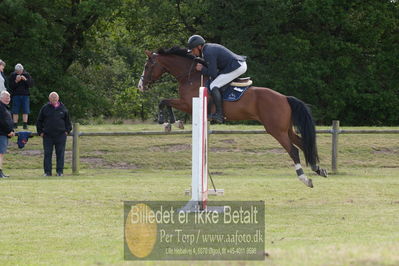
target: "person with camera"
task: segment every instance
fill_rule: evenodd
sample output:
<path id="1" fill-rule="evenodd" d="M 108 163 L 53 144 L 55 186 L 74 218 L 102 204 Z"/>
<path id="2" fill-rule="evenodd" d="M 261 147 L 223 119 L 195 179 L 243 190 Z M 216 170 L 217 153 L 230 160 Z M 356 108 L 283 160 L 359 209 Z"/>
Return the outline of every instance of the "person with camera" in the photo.
<path id="1" fill-rule="evenodd" d="M 12 98 L 12 112 L 13 116 L 14 128 L 18 128 L 18 120 L 20 111 L 22 108 L 23 129 L 28 129 L 28 115 L 30 112 L 30 101 L 29 97 L 30 93 L 29 88 L 33 87 L 33 81 L 29 73 L 25 71 L 23 65 L 18 63 L 15 67 L 15 71 L 10 74 L 9 81 L 9 85 Z"/>

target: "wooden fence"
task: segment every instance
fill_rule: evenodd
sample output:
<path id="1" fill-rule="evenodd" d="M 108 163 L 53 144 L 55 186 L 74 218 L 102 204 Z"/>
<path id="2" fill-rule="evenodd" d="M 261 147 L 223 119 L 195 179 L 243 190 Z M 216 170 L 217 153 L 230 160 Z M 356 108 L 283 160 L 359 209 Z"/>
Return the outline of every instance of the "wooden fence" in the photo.
<path id="1" fill-rule="evenodd" d="M 80 128 L 78 123 L 75 123 L 71 135 L 73 137 L 72 152 L 72 170 L 73 174 L 78 174 L 80 166 L 79 137 L 84 136 L 143 136 L 166 135 L 180 135 L 191 134 L 191 131 L 184 131 L 166 132 L 156 131 L 134 132 L 80 132 Z M 321 134 L 332 134 L 332 145 L 331 150 L 332 154 L 331 167 L 332 173 L 337 173 L 338 169 L 338 140 L 340 134 L 398 134 L 399 130 L 394 129 L 390 130 L 340 130 L 339 120 L 334 120 L 331 129 L 321 130 L 316 130 L 316 133 Z M 209 130 L 209 134 L 265 134 L 265 130 Z"/>

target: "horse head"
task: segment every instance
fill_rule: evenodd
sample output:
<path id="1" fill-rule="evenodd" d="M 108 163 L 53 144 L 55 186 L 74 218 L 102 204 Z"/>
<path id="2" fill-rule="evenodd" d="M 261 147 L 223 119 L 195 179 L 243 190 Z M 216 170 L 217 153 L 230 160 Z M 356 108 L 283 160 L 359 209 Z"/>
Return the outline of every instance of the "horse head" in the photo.
<path id="1" fill-rule="evenodd" d="M 141 91 L 148 90 L 149 86 L 154 82 L 159 79 L 166 70 L 158 61 L 158 54 L 147 50 L 146 49 L 145 53 L 147 56 L 147 60 L 144 66 L 144 69 L 139 81 L 138 88 Z"/>
<path id="2" fill-rule="evenodd" d="M 147 60 L 144 67 L 143 73 L 141 77 L 139 82 L 138 87 L 141 91 L 148 89 L 149 85 L 157 80 L 166 72 L 170 73 L 173 76 L 180 82 L 185 79 L 191 80 L 195 78 L 199 79 L 200 73 L 195 71 L 195 64 L 198 63 L 206 64 L 204 60 L 196 57 L 189 53 L 187 49 L 178 47 L 173 47 L 169 49 L 160 48 L 156 53 L 146 50 L 145 53 L 147 56 Z"/>

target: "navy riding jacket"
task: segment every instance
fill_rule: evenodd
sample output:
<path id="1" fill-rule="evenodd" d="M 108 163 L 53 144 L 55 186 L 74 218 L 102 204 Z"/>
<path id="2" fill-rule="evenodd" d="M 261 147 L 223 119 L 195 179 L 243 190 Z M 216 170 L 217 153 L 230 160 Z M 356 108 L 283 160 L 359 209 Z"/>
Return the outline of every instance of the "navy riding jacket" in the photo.
<path id="1" fill-rule="evenodd" d="M 238 62 L 241 61 L 241 62 L 246 61 L 246 56 L 238 55 L 234 53 L 225 47 L 219 44 L 210 43 L 206 43 L 203 47 L 202 52 L 203 57 L 207 64 L 207 67 L 204 66 L 201 71 L 203 75 L 206 75 L 214 79 L 219 75 L 229 73 L 235 70 L 241 66 Z"/>

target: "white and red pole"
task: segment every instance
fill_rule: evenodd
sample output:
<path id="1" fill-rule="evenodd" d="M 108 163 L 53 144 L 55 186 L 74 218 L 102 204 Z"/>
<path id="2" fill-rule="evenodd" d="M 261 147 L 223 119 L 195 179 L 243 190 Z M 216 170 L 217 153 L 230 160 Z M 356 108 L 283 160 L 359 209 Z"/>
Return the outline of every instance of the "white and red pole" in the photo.
<path id="1" fill-rule="evenodd" d="M 208 134 L 207 111 L 207 89 L 204 87 L 199 87 L 199 98 L 194 97 L 192 101 L 192 161 L 192 197 L 191 202 L 197 202 L 200 210 L 206 209 L 208 197 L 208 183 L 207 185 L 208 177 Z"/>

